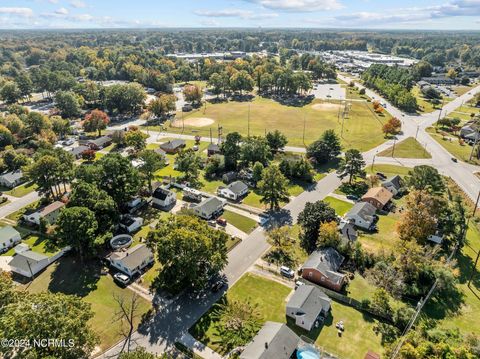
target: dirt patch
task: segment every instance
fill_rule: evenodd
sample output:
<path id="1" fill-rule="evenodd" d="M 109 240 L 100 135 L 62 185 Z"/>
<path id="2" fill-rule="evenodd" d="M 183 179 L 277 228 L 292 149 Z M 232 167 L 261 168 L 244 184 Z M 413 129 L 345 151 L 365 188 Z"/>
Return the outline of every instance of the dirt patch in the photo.
<path id="1" fill-rule="evenodd" d="M 337 110 L 342 107 L 340 104 L 328 103 L 323 103 L 319 104 L 316 104 L 312 105 L 313 110 L 322 111 Z"/>
<path id="2" fill-rule="evenodd" d="M 200 127 L 211 125 L 214 123 L 214 120 L 209 118 L 199 117 L 201 118 L 188 118 L 183 120 L 179 119 L 178 119 L 174 122 L 173 127 L 182 127 L 184 123 L 185 126 Z"/>

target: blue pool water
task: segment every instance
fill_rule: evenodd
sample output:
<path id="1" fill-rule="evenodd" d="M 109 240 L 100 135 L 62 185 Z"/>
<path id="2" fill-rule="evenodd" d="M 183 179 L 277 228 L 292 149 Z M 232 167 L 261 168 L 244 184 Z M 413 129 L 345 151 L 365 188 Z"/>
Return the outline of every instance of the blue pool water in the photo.
<path id="1" fill-rule="evenodd" d="M 320 354 L 315 350 L 311 348 L 306 348 L 308 349 L 301 349 L 297 350 L 297 359 L 320 359 Z"/>

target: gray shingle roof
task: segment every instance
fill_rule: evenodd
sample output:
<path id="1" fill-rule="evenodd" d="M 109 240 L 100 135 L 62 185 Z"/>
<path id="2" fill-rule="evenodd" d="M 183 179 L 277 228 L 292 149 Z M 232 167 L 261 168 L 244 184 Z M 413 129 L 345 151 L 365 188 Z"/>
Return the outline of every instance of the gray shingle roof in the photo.
<path id="1" fill-rule="evenodd" d="M 333 283 L 340 283 L 344 276 L 343 274 L 337 272 L 344 260 L 344 258 L 338 251 L 331 247 L 320 249 L 313 252 L 309 257 L 302 267 L 302 269 L 311 268 L 317 270 L 330 279 Z"/>
<path id="2" fill-rule="evenodd" d="M 7 240 L 19 235 L 21 234 L 16 230 L 16 229 L 11 226 L 6 226 L 2 228 L 0 228 L 0 239 L 7 239 Z"/>
<path id="3" fill-rule="evenodd" d="M 374 221 L 373 220 L 373 216 L 374 216 L 376 212 L 376 207 L 371 204 L 367 202 L 357 202 L 352 208 L 345 216 L 345 218 L 353 218 L 353 216 L 357 215 L 364 220 L 368 222 Z"/>
<path id="4" fill-rule="evenodd" d="M 77 156 L 81 154 L 87 150 L 89 150 L 89 147 L 82 145 L 76 147 L 72 149 L 71 148 L 71 153 L 75 156 Z"/>
<path id="5" fill-rule="evenodd" d="M 204 200 L 199 204 L 198 203 L 197 208 L 201 209 L 206 213 L 212 213 L 218 209 L 220 205 L 221 205 L 225 203 L 216 197 L 211 197 Z"/>
<path id="6" fill-rule="evenodd" d="M 227 186 L 232 192 L 238 195 L 242 193 L 246 190 L 248 190 L 248 186 L 244 183 L 241 181 L 235 181 Z"/>
<path id="7" fill-rule="evenodd" d="M 139 244 L 124 252 L 116 252 L 112 254 L 111 258 L 117 260 L 122 260 L 123 266 L 127 268 L 132 271 L 141 265 L 145 260 L 153 255 L 152 251 L 144 244 Z"/>
<path id="8" fill-rule="evenodd" d="M 17 170 L 17 171 L 8 172 L 1 175 L 2 178 L 6 181 L 10 183 L 13 183 L 23 178 L 23 173 L 21 170 Z"/>
<path id="9" fill-rule="evenodd" d="M 215 152 L 220 152 L 220 146 L 216 144 L 212 143 L 210 143 L 207 148 L 208 151 Z"/>
<path id="10" fill-rule="evenodd" d="M 402 186 L 402 179 L 399 175 L 395 175 L 395 176 L 389 178 L 383 182 L 381 183 L 383 184 L 387 184 L 391 183 L 395 188 L 395 189 L 399 190 Z"/>
<path id="11" fill-rule="evenodd" d="M 108 143 L 112 141 L 113 140 L 109 137 L 107 136 L 103 136 L 94 140 L 90 140 L 89 143 L 93 144 L 99 147 L 103 146 Z"/>
<path id="12" fill-rule="evenodd" d="M 26 272 L 30 272 L 30 267 L 35 264 L 49 258 L 45 255 L 29 250 L 15 255 L 9 263 L 9 265 L 13 267 L 18 268 Z"/>
<path id="13" fill-rule="evenodd" d="M 305 314 L 306 317 L 312 322 L 316 320 L 319 315 L 322 311 L 327 312 L 330 310 L 331 304 L 331 300 L 323 291 L 316 287 L 309 285 L 302 285 L 297 288 L 292 296 L 288 302 L 287 307 L 292 307 L 301 309 Z"/>
<path id="14" fill-rule="evenodd" d="M 240 356 L 241 359 L 289 359 L 297 348 L 300 342 L 300 338 L 289 328 L 285 324 L 273 322 L 266 322 L 254 338 L 248 345 Z"/>

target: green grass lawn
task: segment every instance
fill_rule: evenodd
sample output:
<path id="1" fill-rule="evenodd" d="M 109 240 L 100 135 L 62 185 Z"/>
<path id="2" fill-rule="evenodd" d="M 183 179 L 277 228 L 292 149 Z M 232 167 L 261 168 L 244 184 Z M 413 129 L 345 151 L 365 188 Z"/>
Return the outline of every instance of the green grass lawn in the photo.
<path id="1" fill-rule="evenodd" d="M 365 169 L 368 174 L 374 174 L 378 172 L 384 173 L 387 177 L 398 175 L 404 176 L 408 175 L 408 172 L 413 169 L 412 168 L 400 166 L 392 165 L 378 164 L 373 166 L 367 166 Z"/>
<path id="2" fill-rule="evenodd" d="M 227 292 L 226 300 L 233 300 L 250 301 L 251 304 L 258 305 L 258 309 L 265 321 L 270 321 L 285 322 L 285 299 L 292 289 L 279 283 L 254 275 L 247 273 Z M 208 346 L 222 354 L 226 354 L 219 345 L 218 340 L 218 333 L 215 327 L 215 322 L 212 318 L 212 309 L 199 319 L 199 320 L 190 330 L 193 336 Z"/>
<path id="3" fill-rule="evenodd" d="M 36 201 L 8 215 L 6 218 L 14 221 L 18 221 L 23 214 L 29 209 L 33 209 L 38 207 L 40 203 L 40 201 Z"/>
<path id="4" fill-rule="evenodd" d="M 338 215 L 342 216 L 348 212 L 353 206 L 353 204 L 349 202 L 343 201 L 334 197 L 329 196 L 324 199 L 325 203 L 326 202 L 333 208 Z"/>
<path id="5" fill-rule="evenodd" d="M 332 103 L 329 107 L 318 110 L 312 106 L 323 103 L 318 100 L 303 107 L 284 106 L 272 100 L 256 97 L 251 103 L 239 102 L 233 102 L 214 104 L 208 104 L 206 109 L 202 108 L 196 111 L 184 115 L 184 119 L 191 119 L 205 117 L 215 121 L 210 125 L 200 127 L 186 126 L 185 131 L 177 127 L 169 127 L 167 131 L 182 132 L 189 134 L 197 134 L 208 138 L 211 128 L 216 130 L 218 125 L 222 126 L 224 134 L 235 131 L 245 135 L 247 134 L 249 107 L 250 109 L 250 135 L 264 135 L 269 129 L 277 129 L 284 133 L 289 140 L 289 145 L 298 146 L 303 146 L 303 126 L 305 117 L 305 143 L 309 144 L 315 140 L 327 129 L 334 129 L 340 132 L 341 124 L 338 119 L 339 109 L 338 104 Z M 371 103 L 353 102 L 350 113 L 344 124 L 343 143 L 345 148 L 357 148 L 363 151 L 374 147 L 384 142 L 382 126 L 391 116 L 387 113 L 381 116 L 373 113 Z"/>
<path id="6" fill-rule="evenodd" d="M 458 264 L 458 270 L 459 274 L 457 287 L 459 291 L 459 296 L 452 296 L 436 301 L 432 299 L 426 304 L 426 311 L 429 316 L 439 320 L 442 326 L 454 329 L 459 329 L 462 336 L 471 333 L 478 334 L 480 331 L 480 323 L 477 318 L 480 312 L 480 266 L 477 266 L 471 285 L 468 287 L 467 283 L 471 273 L 473 263 L 480 248 L 480 232 L 471 222 L 467 235 L 467 243 L 461 251 L 456 257 Z"/>
<path id="7" fill-rule="evenodd" d="M 256 227 L 257 226 L 257 222 L 256 221 L 252 219 L 236 213 L 231 211 L 225 210 L 221 217 L 226 218 L 227 222 L 231 224 L 240 230 L 248 234 L 252 232 Z"/>
<path id="8" fill-rule="evenodd" d="M 374 321 L 371 317 L 360 312 L 351 307 L 332 301 L 332 316 L 326 320 L 319 334 L 318 330 L 308 334 L 315 342 L 317 346 L 322 347 L 328 352 L 343 358 L 361 359 L 369 349 L 382 354 L 382 349 L 379 338 L 373 332 Z M 246 273 L 227 293 L 227 300 L 249 300 L 252 304 L 256 304 L 263 317 L 264 321 L 286 322 L 285 310 L 287 297 L 291 289 L 279 283 L 252 274 Z M 215 323 L 211 316 L 210 310 L 190 329 L 192 335 L 208 346 L 222 354 L 225 354 L 218 344 L 219 337 L 215 327 Z M 346 329 L 342 337 L 338 336 L 335 323 L 341 320 L 344 321 Z M 295 331 L 300 334 L 306 334 L 301 330 L 292 326 Z"/>
<path id="9" fill-rule="evenodd" d="M 440 133 L 437 133 L 434 128 L 431 127 L 426 129 L 432 138 L 433 138 L 441 145 L 454 157 L 466 162 L 470 162 L 469 160 L 472 149 L 472 147 L 466 144 L 461 144 L 456 136 L 452 134 L 447 135 L 449 136 L 444 136 Z M 480 164 L 480 161 L 475 159 L 473 155 L 471 163 Z"/>
<path id="10" fill-rule="evenodd" d="M 382 152 L 378 153 L 378 156 L 386 157 L 409 158 L 415 158 L 424 159 L 431 158 L 430 154 L 414 137 L 410 137 L 396 144 L 395 148 L 392 146 Z"/>
<path id="11" fill-rule="evenodd" d="M 26 238 L 22 240 L 22 243 L 28 244 L 32 251 L 50 256 L 58 252 L 57 248 L 54 248 L 50 245 L 49 245 L 47 240 L 37 235 L 31 235 Z M 12 256 L 16 253 L 12 247 L 11 249 L 3 254 L 1 255 L 8 256 Z"/>
<path id="12" fill-rule="evenodd" d="M 5 192 L 6 195 L 10 195 L 16 197 L 22 197 L 36 190 L 38 187 L 36 184 L 32 183 L 26 183 L 24 184 Z"/>
<path id="13" fill-rule="evenodd" d="M 27 286 L 27 290 L 34 293 L 47 291 L 78 295 L 86 302 L 90 303 L 95 314 L 89 323 L 93 329 L 100 337 L 100 347 L 103 351 L 123 338 L 120 332 L 121 328 L 121 322 L 113 322 L 119 308 L 118 303 L 115 301 L 114 296 L 120 296 L 129 299 L 133 293 L 128 289 L 123 289 L 117 286 L 109 275 L 100 275 L 100 268 L 94 264 L 87 265 L 79 263 L 75 258 L 70 256 L 62 258 L 54 264 L 50 266 L 36 278 L 31 284 Z M 143 298 L 139 298 L 138 318 L 134 321 L 138 324 L 142 314 L 146 312 L 151 308 L 151 304 Z"/>

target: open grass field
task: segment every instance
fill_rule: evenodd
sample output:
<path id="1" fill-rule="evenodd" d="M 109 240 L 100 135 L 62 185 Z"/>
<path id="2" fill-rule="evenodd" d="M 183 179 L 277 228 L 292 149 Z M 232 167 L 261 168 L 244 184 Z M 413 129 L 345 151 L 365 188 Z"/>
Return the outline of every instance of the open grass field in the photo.
<path id="1" fill-rule="evenodd" d="M 386 157 L 409 158 L 413 158 L 426 159 L 431 158 L 430 154 L 414 137 L 410 137 L 396 144 L 394 149 L 393 146 L 379 153 L 378 152 L 378 156 Z"/>
<path id="2" fill-rule="evenodd" d="M 10 190 L 3 192 L 7 195 L 8 195 L 16 197 L 22 197 L 32 192 L 37 189 L 38 185 L 31 183 L 26 183 Z"/>
<path id="3" fill-rule="evenodd" d="M 456 136 L 452 135 L 444 136 L 441 134 L 436 132 L 434 128 L 431 127 L 426 129 L 432 138 L 433 138 L 441 145 L 454 157 L 466 162 L 469 162 L 475 164 L 480 164 L 480 161 L 473 156 L 471 162 L 469 159 L 472 151 L 472 147 L 466 144 L 461 144 Z"/>
<path id="4" fill-rule="evenodd" d="M 226 219 L 228 223 L 229 223 L 235 227 L 248 234 L 252 232 L 257 226 L 257 222 L 254 220 L 245 216 L 226 210 L 223 212 L 222 217 Z"/>
<path id="5" fill-rule="evenodd" d="M 359 359 L 363 357 L 368 350 L 373 350 L 379 353 L 383 351 L 379 339 L 373 332 L 374 319 L 348 306 L 332 301 L 332 315 L 326 321 L 320 331 L 317 330 L 307 334 L 314 341 L 316 345 L 331 353 L 343 358 Z M 227 300 L 235 299 L 244 301 L 248 300 L 253 304 L 257 304 L 264 320 L 286 323 L 285 309 L 287 297 L 291 289 L 279 283 L 247 273 L 227 292 Z M 215 328 L 215 323 L 212 319 L 210 310 L 190 330 L 193 336 L 220 353 L 224 353 L 220 347 L 218 333 Z M 346 330 L 340 338 L 334 324 L 340 320 L 344 321 Z M 291 326 L 298 334 L 305 335 L 303 331 Z"/>
<path id="6" fill-rule="evenodd" d="M 89 265 L 81 264 L 74 258 L 70 256 L 62 258 L 56 263 L 50 266 L 36 278 L 30 285 L 26 286 L 26 290 L 34 293 L 46 291 L 78 295 L 86 302 L 90 303 L 95 315 L 90 321 L 90 325 L 100 338 L 100 347 L 103 351 L 123 338 L 120 333 L 121 325 L 122 324 L 113 320 L 119 307 L 114 298 L 115 295 L 130 298 L 133 293 L 128 289 L 123 289 L 117 286 L 109 275 L 100 275 L 100 268 L 94 265 Z M 150 309 L 150 303 L 140 297 L 139 317 Z M 137 325 L 140 319 L 136 319 Z"/>
<path id="7" fill-rule="evenodd" d="M 339 116 L 342 106 L 338 106 L 339 102 L 333 102 L 328 106 L 323 106 L 324 102 L 317 100 L 303 107 L 292 107 L 282 105 L 272 100 L 257 97 L 251 102 L 234 102 L 211 104 L 196 111 L 183 115 L 183 119 L 208 118 L 214 121 L 211 125 L 201 127 L 185 126 L 185 134 L 200 135 L 208 138 L 211 127 L 215 134 L 218 126 L 222 126 L 224 134 L 235 131 L 245 135 L 248 135 L 248 120 L 250 112 L 250 135 L 264 135 L 266 131 L 277 129 L 284 133 L 289 140 L 289 145 L 296 146 L 304 146 L 303 135 L 304 119 L 305 121 L 305 145 L 315 141 L 325 129 L 334 129 L 340 134 L 342 125 Z M 384 142 L 382 131 L 382 124 L 390 118 L 389 113 L 382 116 L 374 114 L 370 103 L 364 102 L 352 102 L 350 113 L 344 124 L 343 143 L 346 148 L 354 147 L 364 151 L 374 147 Z M 183 128 L 169 127 L 168 131 L 181 132 Z M 177 117 L 177 123 L 181 123 L 181 117 Z"/>
<path id="8" fill-rule="evenodd" d="M 334 197 L 329 196 L 324 199 L 325 203 L 326 202 L 335 210 L 338 215 L 342 216 L 346 214 L 353 206 L 353 204 L 349 202 L 343 201 L 339 199 Z"/>

